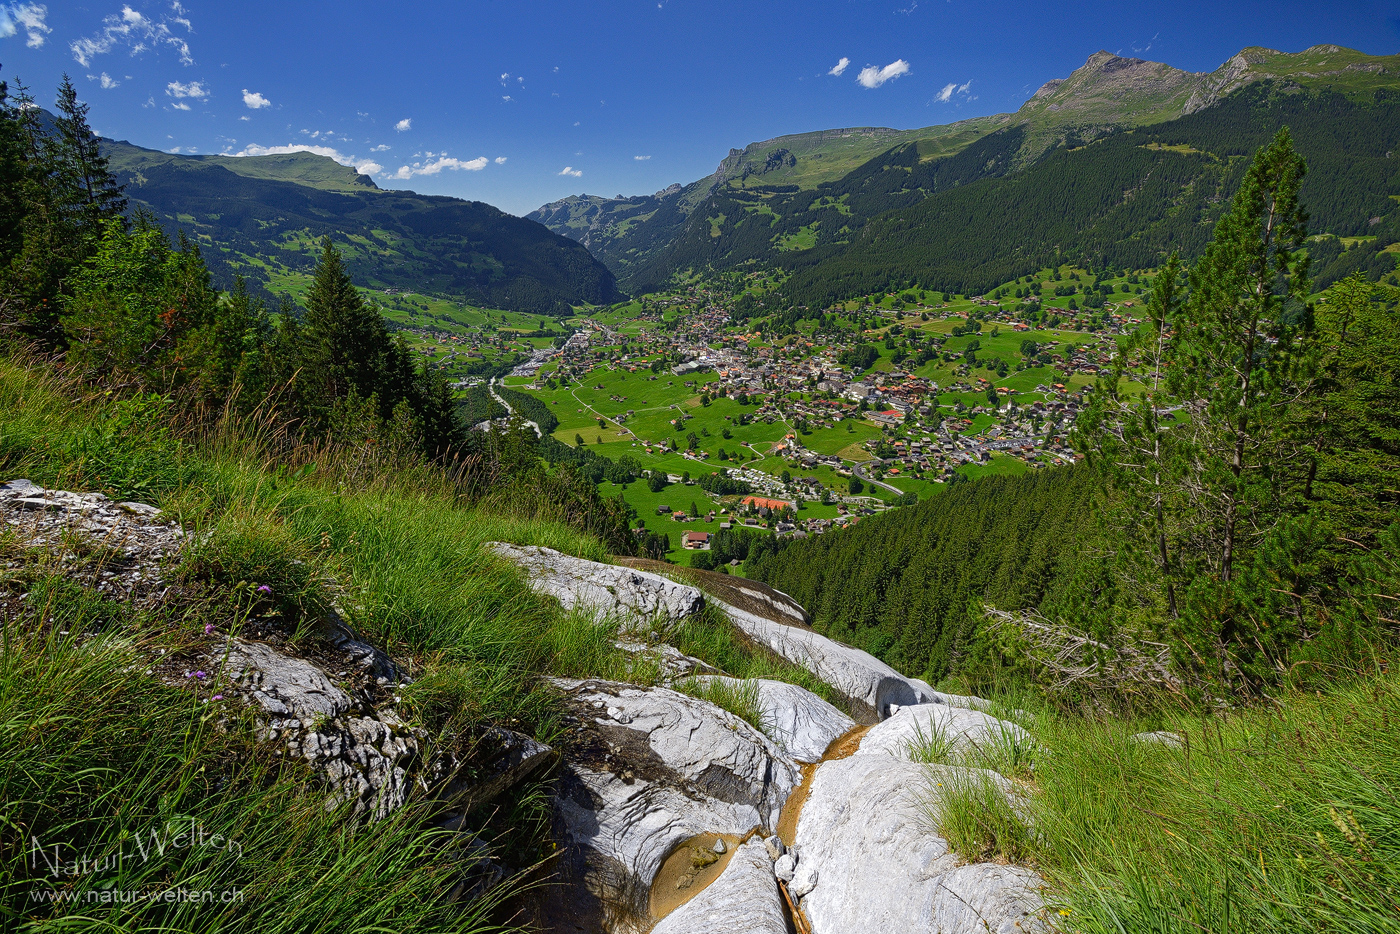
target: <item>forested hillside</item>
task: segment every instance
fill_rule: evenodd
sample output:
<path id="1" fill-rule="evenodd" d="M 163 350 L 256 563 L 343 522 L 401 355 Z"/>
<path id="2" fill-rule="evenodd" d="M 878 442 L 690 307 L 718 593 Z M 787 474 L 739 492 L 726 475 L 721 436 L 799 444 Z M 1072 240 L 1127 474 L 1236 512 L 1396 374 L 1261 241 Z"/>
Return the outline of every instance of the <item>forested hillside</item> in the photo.
<path id="1" fill-rule="evenodd" d="M 1395 57 L 1371 56 L 1334 46 L 1317 46 L 1295 54 L 1247 48 L 1210 74 L 1196 74 L 1155 63 L 1098 52 L 1067 78 L 1049 81 L 1016 112 L 919 130 L 870 132 L 856 142 L 824 139 L 867 131 L 844 130 L 784 137 L 733 151 L 709 178 L 638 198 L 571 197 L 544 206 L 529 216 L 587 245 L 634 292 L 655 290 L 683 270 L 725 269 L 750 261 L 797 272 L 786 301 L 807 305 L 910 283 L 951 291 L 982 291 L 1060 255 L 1077 260 L 1110 253 L 1132 267 L 1152 266 L 1164 256 L 1163 243 L 1196 251 L 1238 179 L 1239 160 L 1286 121 L 1303 120 L 1311 127 L 1297 134 L 1306 156 L 1329 162 L 1311 176 L 1309 196 L 1319 204 L 1374 178 L 1332 174 L 1330 167 L 1349 165 L 1342 154 L 1358 141 L 1369 154 L 1373 135 L 1390 129 L 1366 126 L 1367 114 L 1400 90 Z M 1348 236 L 1389 207 L 1372 205 L 1365 218 L 1329 215 L 1314 231 Z M 1008 183 L 952 197 L 950 189 L 1003 176 Z M 1140 146 L 1176 146 L 1175 161 L 1166 155 L 1130 152 Z M 1140 135 L 1102 151 L 1096 150 L 1135 127 Z M 1314 100 L 1289 109 L 1273 98 Z M 869 151 L 876 137 L 892 144 L 882 152 Z M 1076 190 L 1069 209 L 1060 208 L 1069 186 Z M 851 167 L 839 178 L 828 173 L 837 164 Z M 1191 135 L 1179 140 L 1166 126 Z"/>
<path id="2" fill-rule="evenodd" d="M 1312 231 L 1348 237 L 1373 233 L 1372 225 L 1397 209 L 1391 195 L 1400 194 L 1400 164 L 1392 157 L 1400 142 L 1400 95 L 1382 88 L 1364 102 L 1333 93 L 1308 93 L 1264 81 L 1234 93 L 1219 105 L 1171 122 L 1112 135 L 1085 146 L 1056 151 L 1027 171 L 962 185 L 874 219 L 851 238 L 850 247 L 818 248 L 785 263 L 795 272 L 783 291 L 788 302 L 818 307 L 853 296 L 911 284 L 964 293 L 979 293 L 1066 257 L 1095 267 L 1144 268 L 1156 266 L 1173 249 L 1190 258 L 1199 255 L 1254 151 L 1285 125 L 1311 168 L 1303 189 Z M 998 174 L 999 162 L 987 160 L 987 174 Z"/>
<path id="3" fill-rule="evenodd" d="M 785 540 L 775 549 L 754 549 L 744 567 L 745 573 L 792 595 L 812 614 L 814 626 L 827 635 L 872 652 L 900 670 L 936 682 L 965 662 L 980 621 L 978 602 L 1017 607 L 1053 606 L 1068 599 L 1081 558 L 1096 536 L 1093 509 L 1095 482 L 1089 471 L 1079 466 L 1016 477 L 996 477 L 955 485 L 945 493 L 890 514 L 865 520 L 850 529 L 802 541 Z"/>
<path id="4" fill-rule="evenodd" d="M 1074 447 L 1087 463 L 1016 480 L 988 479 L 956 487 L 911 509 L 749 557 L 748 572 L 804 601 L 824 629 L 934 680 L 950 673 L 976 677 L 999 665 L 1033 672 L 1067 697 L 1080 689 L 1117 697 L 1145 690 L 1208 696 L 1250 696 L 1346 670 L 1368 670 L 1397 634 L 1388 608 L 1400 575 L 1400 289 L 1355 272 L 1316 297 L 1307 253 L 1309 213 L 1339 223 L 1370 211 L 1377 195 L 1372 186 L 1354 199 L 1340 189 L 1308 187 L 1313 170 L 1281 129 L 1235 173 L 1234 194 L 1192 265 L 1173 252 L 1154 279 L 1142 326 L 1121 338 L 1111 366 L 1101 371 L 1075 428 Z M 1355 179 L 1385 161 L 1383 137 L 1337 133 L 1356 153 Z M 1298 95 L 1291 114 L 1304 129 L 1314 100 Z M 1342 158 L 1318 158 L 1324 181 L 1334 181 Z M 1162 142 L 1203 141 L 1189 129 Z M 1326 113 L 1349 110 L 1331 98 Z M 1316 209 L 1305 195 L 1321 192 Z"/>
<path id="5" fill-rule="evenodd" d="M 103 141 L 103 149 L 132 206 L 149 209 L 173 237 L 181 230 L 203 246 L 208 263 L 226 288 L 235 272 L 257 287 L 271 288 L 281 272 L 308 272 L 315 263 L 320 239 L 330 235 L 343 254 L 345 266 L 357 286 L 406 288 L 451 296 L 468 303 L 540 314 L 568 314 L 570 305 L 611 302 L 620 298 L 612 273 L 576 242 L 483 203 L 397 191 L 385 191 L 344 178 L 354 172 L 325 157 L 303 154 L 293 161 L 277 156 L 250 157 L 240 160 L 169 155 L 114 141 Z"/>

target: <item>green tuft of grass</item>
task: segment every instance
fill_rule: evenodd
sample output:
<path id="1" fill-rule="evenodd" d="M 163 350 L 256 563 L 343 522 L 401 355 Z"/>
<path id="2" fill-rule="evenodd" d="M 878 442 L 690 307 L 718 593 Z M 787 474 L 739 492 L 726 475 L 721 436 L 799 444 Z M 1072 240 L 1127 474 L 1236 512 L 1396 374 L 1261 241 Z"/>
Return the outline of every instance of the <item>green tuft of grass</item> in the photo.
<path id="1" fill-rule="evenodd" d="M 1026 823 L 991 773 L 983 770 L 959 767 L 939 768 L 933 767 L 918 801 L 925 817 L 956 853 L 968 862 L 990 862 L 1025 863 L 1032 855 L 1031 835 Z"/>
<path id="2" fill-rule="evenodd" d="M 773 726 L 763 712 L 760 702 L 757 684 L 747 680 L 723 679 L 702 676 L 681 680 L 676 686 L 678 690 L 728 711 L 768 736 Z"/>

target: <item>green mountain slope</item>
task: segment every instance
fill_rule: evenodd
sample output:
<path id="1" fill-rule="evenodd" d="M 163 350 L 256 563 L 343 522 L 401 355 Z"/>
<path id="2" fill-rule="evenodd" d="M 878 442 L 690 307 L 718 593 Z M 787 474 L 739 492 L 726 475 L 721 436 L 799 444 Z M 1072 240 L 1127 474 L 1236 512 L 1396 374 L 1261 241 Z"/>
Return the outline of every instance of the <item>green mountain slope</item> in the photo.
<path id="1" fill-rule="evenodd" d="M 135 178 L 143 185 L 143 171 L 156 167 L 192 162 L 220 166 L 242 177 L 292 182 L 327 191 L 354 192 L 379 189 L 370 176 L 360 174 L 354 167 L 340 164 L 329 158 L 308 152 L 246 157 L 215 155 L 184 156 L 145 149 L 126 142 L 112 142 L 106 149 L 112 170 Z"/>
<path id="2" fill-rule="evenodd" d="M 172 233 L 178 229 L 200 242 L 215 276 L 227 280 L 238 272 L 254 283 L 277 292 L 281 277 L 306 273 L 314 264 L 317 240 L 328 234 L 340 245 L 349 271 L 359 286 L 405 288 L 448 296 L 473 304 L 544 314 L 565 314 L 571 305 L 612 302 L 621 297 L 612 273 L 576 242 L 480 202 L 378 189 L 368 178 L 328 158 L 307 153 L 264 157 L 181 156 L 151 151 L 124 142 L 104 141 L 104 148 L 133 205 L 151 210 Z"/>
<path id="3" fill-rule="evenodd" d="M 982 179 L 1028 171 L 1056 150 L 1073 149 L 1131 128 L 1154 126 L 1210 110 L 1244 88 L 1267 80 L 1286 93 L 1325 92 L 1369 99 L 1377 89 L 1400 88 L 1400 56 L 1376 57 L 1334 46 L 1318 46 L 1296 54 L 1246 48 L 1212 73 L 1191 73 L 1162 64 L 1097 52 L 1067 78 L 1048 81 L 1016 112 L 942 126 L 903 131 L 875 128 L 832 130 L 777 138 L 731 151 L 713 175 L 689 185 L 635 198 L 573 197 L 546 205 L 529 216 L 583 243 L 634 292 L 659 286 L 678 270 L 706 265 L 722 268 L 753 259 L 774 265 L 823 259 L 846 247 L 873 217 L 909 207 L 933 194 Z"/>
<path id="4" fill-rule="evenodd" d="M 1302 190 L 1313 233 L 1349 237 L 1377 235 L 1392 241 L 1400 186 L 1400 95 L 1381 87 L 1358 101 L 1336 92 L 1308 92 L 1270 80 L 1239 89 L 1217 105 L 1180 119 L 1111 135 L 1073 150 L 1059 149 L 1026 170 L 958 186 L 871 220 L 849 240 L 787 261 L 794 274 L 783 287 L 787 302 L 815 307 L 911 282 L 962 293 L 977 293 L 1065 258 L 1095 267 L 1141 268 L 1155 266 L 1170 250 L 1198 256 L 1240 179 L 1250 153 L 1287 125 L 1310 168 Z"/>

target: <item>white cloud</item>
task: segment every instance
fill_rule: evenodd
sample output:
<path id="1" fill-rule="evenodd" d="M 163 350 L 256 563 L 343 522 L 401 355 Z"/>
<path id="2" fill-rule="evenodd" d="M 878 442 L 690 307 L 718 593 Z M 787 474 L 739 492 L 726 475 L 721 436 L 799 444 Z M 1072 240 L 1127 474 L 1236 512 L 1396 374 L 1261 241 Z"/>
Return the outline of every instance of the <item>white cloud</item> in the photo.
<path id="1" fill-rule="evenodd" d="M 53 31 L 46 23 L 47 8 L 44 4 L 26 3 L 0 3 L 0 38 L 6 38 L 16 35 L 20 27 L 25 30 L 27 38 L 26 45 L 31 48 L 40 48 L 46 43 L 46 36 Z"/>
<path id="2" fill-rule="evenodd" d="M 504 72 L 500 76 L 499 80 L 502 86 L 505 86 L 510 77 L 510 73 Z"/>
<path id="3" fill-rule="evenodd" d="M 372 147 L 370 151 L 373 152 L 380 152 L 389 150 L 391 147 L 386 144 L 379 144 L 379 145 Z"/>
<path id="4" fill-rule="evenodd" d="M 242 89 L 242 99 L 246 107 L 255 110 L 270 107 L 272 102 L 259 92 L 251 92 L 247 89 Z"/>
<path id="5" fill-rule="evenodd" d="M 88 80 L 93 81 L 98 81 L 102 89 L 111 89 L 120 86 L 120 82 L 104 72 L 99 75 L 87 75 Z"/>
<path id="6" fill-rule="evenodd" d="M 404 118 L 396 123 L 395 126 L 396 131 L 401 132 L 409 130 L 411 127 L 411 118 Z"/>
<path id="7" fill-rule="evenodd" d="M 571 166 L 565 166 L 563 170 L 558 174 L 562 176 L 580 177 L 583 174 L 581 170 L 576 170 Z"/>
<path id="8" fill-rule="evenodd" d="M 435 175 L 440 173 L 444 170 L 453 170 L 480 171 L 486 167 L 489 161 L 485 156 L 465 161 L 439 154 L 437 158 L 425 163 L 416 162 L 411 165 L 402 165 L 392 177 L 398 179 L 406 179 L 420 175 Z M 427 153 L 428 158 L 432 157 L 432 153 Z"/>
<path id="9" fill-rule="evenodd" d="M 635 155 L 633 160 L 640 161 L 646 161 L 652 158 L 650 155 Z"/>
<path id="10" fill-rule="evenodd" d="M 365 175 L 375 175 L 384 172 L 384 166 L 372 161 L 366 161 L 355 165 L 358 172 Z"/>
<path id="11" fill-rule="evenodd" d="M 831 68 L 826 74 L 836 76 L 841 76 L 850 64 L 850 58 L 842 56 L 836 65 Z"/>
<path id="12" fill-rule="evenodd" d="M 75 60 L 86 68 L 95 56 L 110 52 L 119 45 L 128 48 L 132 57 L 157 46 L 168 46 L 176 51 L 182 64 L 194 65 L 187 40 L 176 34 L 171 28 L 172 23 L 191 33 L 192 27 L 188 18 L 182 15 L 186 10 L 178 4 L 172 4 L 173 17 L 161 16 L 158 21 L 123 4 L 120 12 L 104 17 L 102 30 L 94 36 L 73 40 L 69 46 Z"/>
<path id="13" fill-rule="evenodd" d="M 191 106 L 187 103 L 181 102 L 177 102 L 169 106 L 173 109 L 187 111 L 191 110 Z"/>
<path id="14" fill-rule="evenodd" d="M 500 156 L 494 159 L 494 162 L 499 165 L 506 163 L 508 157 Z"/>
<path id="15" fill-rule="evenodd" d="M 503 102 L 512 102 L 513 98 L 509 95 L 503 95 L 502 98 Z"/>
<path id="16" fill-rule="evenodd" d="M 172 81 L 167 84 L 166 92 L 168 96 L 178 99 L 189 98 L 202 101 L 207 100 L 209 93 L 208 89 L 199 81 L 193 81 L 188 84 L 184 84 L 178 81 Z"/>
<path id="17" fill-rule="evenodd" d="M 948 103 L 955 95 L 967 95 L 969 89 L 973 81 L 969 81 L 961 85 L 959 85 L 953 82 L 946 85 L 934 96 L 933 101 Z"/>
<path id="18" fill-rule="evenodd" d="M 885 83 L 909 72 L 910 68 L 909 63 L 900 59 L 879 69 L 875 66 L 866 66 L 858 75 L 856 82 L 869 89 L 878 88 Z"/>

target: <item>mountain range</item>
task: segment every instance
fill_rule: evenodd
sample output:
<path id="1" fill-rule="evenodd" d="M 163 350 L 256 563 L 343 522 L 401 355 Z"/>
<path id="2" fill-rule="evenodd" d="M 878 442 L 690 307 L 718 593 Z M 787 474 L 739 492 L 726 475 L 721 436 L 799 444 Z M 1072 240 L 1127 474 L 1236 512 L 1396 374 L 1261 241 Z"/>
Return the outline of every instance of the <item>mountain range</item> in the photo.
<path id="1" fill-rule="evenodd" d="M 332 235 L 355 282 L 362 286 L 403 288 L 443 295 L 473 304 L 541 314 L 569 314 L 571 306 L 612 302 L 621 297 L 612 273 L 577 242 L 481 202 L 379 189 L 371 178 L 326 157 L 305 152 L 247 157 L 178 155 L 145 149 L 124 141 L 103 140 L 104 153 L 133 206 L 151 211 L 172 234 L 179 230 L 200 244 L 213 274 L 226 286 L 236 272 L 255 286 L 274 292 L 286 291 L 288 277 L 308 272 L 315 263 L 322 235 Z"/>
<path id="2" fill-rule="evenodd" d="M 1301 150 L 1315 166 L 1304 192 L 1316 206 L 1314 231 L 1360 236 L 1396 206 L 1387 196 L 1400 193 L 1390 156 L 1397 144 L 1393 95 L 1400 90 L 1400 56 L 1372 56 L 1326 44 L 1294 54 L 1247 47 L 1209 74 L 1099 51 L 1067 78 L 1047 81 L 1018 111 L 914 130 L 862 127 L 783 136 L 730 151 L 711 176 L 645 196 L 609 198 L 579 194 L 543 206 L 527 216 L 585 245 L 633 292 L 653 289 L 687 268 L 728 268 L 751 261 L 793 270 L 791 300 L 826 301 L 915 279 L 928 287 L 961 290 L 989 287 L 1054 256 L 1093 253 L 1110 262 L 1153 265 L 1167 248 L 1198 249 L 1238 177 L 1243 157 L 1284 123 L 1293 127 Z M 961 248 L 951 245 L 971 232 L 974 243 Z"/>

